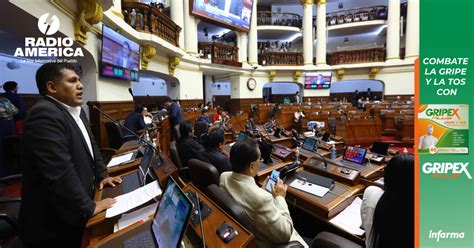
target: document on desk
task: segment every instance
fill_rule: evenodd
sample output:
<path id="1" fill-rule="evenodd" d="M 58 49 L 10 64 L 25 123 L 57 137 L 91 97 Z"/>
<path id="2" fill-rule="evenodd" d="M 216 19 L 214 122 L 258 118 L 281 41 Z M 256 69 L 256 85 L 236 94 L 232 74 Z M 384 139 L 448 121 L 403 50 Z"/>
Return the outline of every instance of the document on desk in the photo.
<path id="1" fill-rule="evenodd" d="M 135 152 L 130 152 L 117 156 L 113 157 L 109 162 L 107 165 L 107 167 L 111 167 L 119 165 L 132 160 L 134 153 Z"/>
<path id="2" fill-rule="evenodd" d="M 157 181 L 156 180 L 152 182 L 129 193 L 121 195 L 115 198 L 117 201 L 112 208 L 106 210 L 106 218 L 110 218 L 128 211 L 145 203 L 160 195 L 161 195 L 162 191 Z"/>
<path id="3" fill-rule="evenodd" d="M 356 235 L 361 236 L 366 232 L 360 228 L 362 222 L 360 213 L 361 209 L 362 200 L 358 197 L 356 197 L 353 202 L 349 206 L 336 216 L 329 221 L 344 230 L 348 232 Z"/>
<path id="4" fill-rule="evenodd" d="M 150 215 L 153 215 L 156 211 L 158 204 L 158 202 L 157 202 L 137 210 L 128 214 L 123 214 L 121 218 L 119 219 L 118 224 L 118 229 L 113 232 L 120 230 L 129 226 L 139 221 L 144 220 L 146 221 Z"/>
<path id="5" fill-rule="evenodd" d="M 289 186 L 294 188 L 305 192 L 311 194 L 315 195 L 319 197 L 324 197 L 324 196 L 329 190 L 329 188 L 323 187 L 316 184 L 299 179 L 295 179 L 292 183 L 289 184 Z"/>

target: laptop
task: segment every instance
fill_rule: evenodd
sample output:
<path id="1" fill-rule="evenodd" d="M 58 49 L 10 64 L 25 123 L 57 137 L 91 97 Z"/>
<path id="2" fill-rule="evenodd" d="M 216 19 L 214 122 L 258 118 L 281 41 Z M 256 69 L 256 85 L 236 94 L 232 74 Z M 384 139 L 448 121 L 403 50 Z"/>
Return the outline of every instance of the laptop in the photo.
<path id="1" fill-rule="evenodd" d="M 304 149 L 312 152 L 316 150 L 319 144 L 318 140 L 308 137 L 306 137 L 303 142 L 302 147 Z"/>
<path id="2" fill-rule="evenodd" d="M 169 177 L 165 189 L 154 216 L 150 229 L 140 233 L 128 239 L 123 242 L 123 247 L 127 248 L 146 247 L 180 247 L 182 238 L 186 230 L 193 207 L 192 203 L 182 190 L 177 184 L 172 177 Z"/>
<path id="3" fill-rule="evenodd" d="M 122 181 L 121 185 L 123 190 L 123 194 L 128 193 L 143 186 L 146 182 L 146 176 L 148 175 L 154 179 L 154 175 L 153 170 L 149 170 L 150 164 L 153 159 L 154 152 L 152 148 L 146 147 L 145 151 L 140 164 L 136 172 L 126 175 L 121 177 Z"/>
<path id="4" fill-rule="evenodd" d="M 353 166 L 359 166 L 364 164 L 364 160 L 368 149 L 359 147 L 347 146 L 344 152 L 341 162 L 342 163 L 346 165 Z"/>
<path id="5" fill-rule="evenodd" d="M 378 141 L 374 142 L 373 141 L 372 148 L 369 150 L 373 153 L 384 156 L 388 155 L 388 151 L 390 143 L 382 142 L 376 142 Z"/>

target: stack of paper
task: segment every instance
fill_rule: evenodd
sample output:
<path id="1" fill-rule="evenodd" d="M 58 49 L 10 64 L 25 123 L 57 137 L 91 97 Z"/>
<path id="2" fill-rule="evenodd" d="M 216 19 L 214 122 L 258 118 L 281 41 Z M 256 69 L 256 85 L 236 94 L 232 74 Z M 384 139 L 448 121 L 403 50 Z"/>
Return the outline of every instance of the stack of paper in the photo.
<path id="1" fill-rule="evenodd" d="M 119 165 L 127 162 L 132 160 L 134 153 L 135 152 L 130 152 L 122 155 L 116 156 L 111 159 L 107 165 L 107 167 L 111 167 Z"/>
<path id="2" fill-rule="evenodd" d="M 129 226 L 137 222 L 142 220 L 146 221 L 150 215 L 154 214 L 156 211 L 158 203 L 154 203 L 143 208 L 142 208 L 128 214 L 123 214 L 121 218 L 119 219 L 118 224 L 118 229 L 114 231 L 116 231 L 120 230 Z"/>
<path id="3" fill-rule="evenodd" d="M 349 206 L 336 216 L 329 221 L 344 230 L 348 232 L 356 235 L 361 236 L 366 232 L 360 228 L 362 223 L 361 216 L 361 212 L 360 214 L 362 201 L 359 197 L 356 197 L 354 201 Z"/>
<path id="4" fill-rule="evenodd" d="M 112 208 L 106 210 L 106 218 L 110 218 L 128 211 L 141 205 L 159 196 L 162 192 L 158 183 L 158 181 L 154 181 L 150 183 L 133 191 L 126 194 L 121 195 L 115 198 L 117 201 Z"/>
<path id="5" fill-rule="evenodd" d="M 325 197 L 324 196 L 329 190 L 329 188 L 323 187 L 313 183 L 304 181 L 300 179 L 295 179 L 291 184 L 290 182 L 289 186 L 305 192 L 308 193 L 321 197 Z"/>

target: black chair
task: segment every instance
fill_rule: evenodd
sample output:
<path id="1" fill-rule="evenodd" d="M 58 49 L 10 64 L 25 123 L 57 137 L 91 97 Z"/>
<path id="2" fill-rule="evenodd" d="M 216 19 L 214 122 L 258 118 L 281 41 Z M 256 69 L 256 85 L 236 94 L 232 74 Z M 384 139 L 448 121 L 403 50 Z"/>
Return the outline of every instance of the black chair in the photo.
<path id="1" fill-rule="evenodd" d="M 189 172 L 192 182 L 197 188 L 203 192 L 205 192 L 208 186 L 212 184 L 219 184 L 219 173 L 216 168 L 212 164 L 204 162 L 200 160 L 196 159 L 190 159 L 188 162 Z"/>
<path id="2" fill-rule="evenodd" d="M 336 118 L 332 117 L 329 117 L 328 120 L 329 129 L 330 133 L 335 134 L 336 134 L 336 127 L 337 125 Z"/>
<path id="3" fill-rule="evenodd" d="M 135 138 L 135 136 L 133 135 L 124 135 L 119 125 L 115 123 L 111 122 L 106 122 L 105 125 L 108 138 L 109 146 L 110 147 L 114 149 L 119 149 L 122 145 L 123 143 L 127 141 Z"/>
<path id="4" fill-rule="evenodd" d="M 18 225 L 18 220 L 19 212 L 21 201 L 21 197 L 14 197 L 16 196 L 9 197 L 5 197 L 2 192 L 2 197 L 0 197 L 0 241 L 3 242 L 9 240 L 14 237 L 18 235 L 19 230 Z M 21 180 L 21 174 L 17 174 L 1 178 L 0 179 L 0 184 L 4 185 L 12 182 L 15 180 Z"/>
<path id="5" fill-rule="evenodd" d="M 176 141 L 171 141 L 170 144 L 171 159 L 178 169 L 179 172 L 181 177 L 187 182 L 191 181 L 190 180 L 189 173 L 189 168 L 183 165 L 180 159 L 179 154 L 177 150 L 176 143 Z"/>
<path id="6" fill-rule="evenodd" d="M 353 242 L 338 235 L 332 233 L 326 232 L 320 232 L 315 238 L 312 243 L 311 247 L 314 248 L 342 248 L 340 247 L 347 248 L 360 248 L 364 247 Z"/>
<path id="7" fill-rule="evenodd" d="M 206 192 L 211 199 L 227 213 L 231 215 L 235 220 L 241 224 L 248 230 L 253 233 L 254 231 L 254 226 L 247 215 L 242 207 L 224 190 L 215 184 L 210 184 L 207 188 Z M 304 247 L 297 241 L 290 241 L 289 243 L 281 245 L 276 245 L 272 247 L 279 248 L 291 248 Z"/>

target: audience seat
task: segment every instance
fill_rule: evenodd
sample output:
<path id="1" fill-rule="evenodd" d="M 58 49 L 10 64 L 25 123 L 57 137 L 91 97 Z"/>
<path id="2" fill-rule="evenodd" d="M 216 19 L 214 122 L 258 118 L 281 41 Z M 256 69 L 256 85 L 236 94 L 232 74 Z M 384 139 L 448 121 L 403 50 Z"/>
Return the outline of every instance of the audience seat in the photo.
<path id="1" fill-rule="evenodd" d="M 338 235 L 332 233 L 326 232 L 320 232 L 315 238 L 311 246 L 313 248 L 361 248 L 364 246 L 361 246 L 353 242 Z"/>
<path id="2" fill-rule="evenodd" d="M 136 137 L 133 135 L 124 135 L 120 127 L 117 123 L 110 122 L 106 122 L 105 125 L 108 139 L 109 147 L 113 148 L 114 149 L 119 149 L 125 141 L 126 141 L 130 140 Z"/>
<path id="3" fill-rule="evenodd" d="M 172 162 L 175 164 L 178 169 L 181 178 L 182 178 L 187 182 L 191 181 L 190 180 L 189 173 L 189 168 L 183 165 L 180 159 L 179 154 L 177 150 L 176 143 L 176 141 L 171 141 L 169 146 L 171 155 Z"/>
<path id="4" fill-rule="evenodd" d="M 200 160 L 196 159 L 190 159 L 188 162 L 189 172 L 192 182 L 197 188 L 203 192 L 205 192 L 208 186 L 212 184 L 219 184 L 219 173 L 216 168 L 212 164 L 204 162 Z"/>
<path id="5" fill-rule="evenodd" d="M 201 141 L 201 136 L 206 133 L 207 133 L 208 129 L 208 127 L 207 123 L 201 121 L 197 121 L 194 125 L 194 134 L 198 139 L 200 143 Z"/>
<path id="6" fill-rule="evenodd" d="M 12 182 L 15 180 L 21 180 L 21 174 L 16 174 L 8 177 L 0 178 L 0 184 L 2 184 L 2 195 L 0 198 L 0 240 L 2 243 L 13 238 L 13 237 L 18 236 L 19 229 L 18 224 L 18 220 L 19 212 L 21 201 L 21 197 L 15 196 L 5 196 L 3 191 L 4 187 L 3 186 Z"/>

